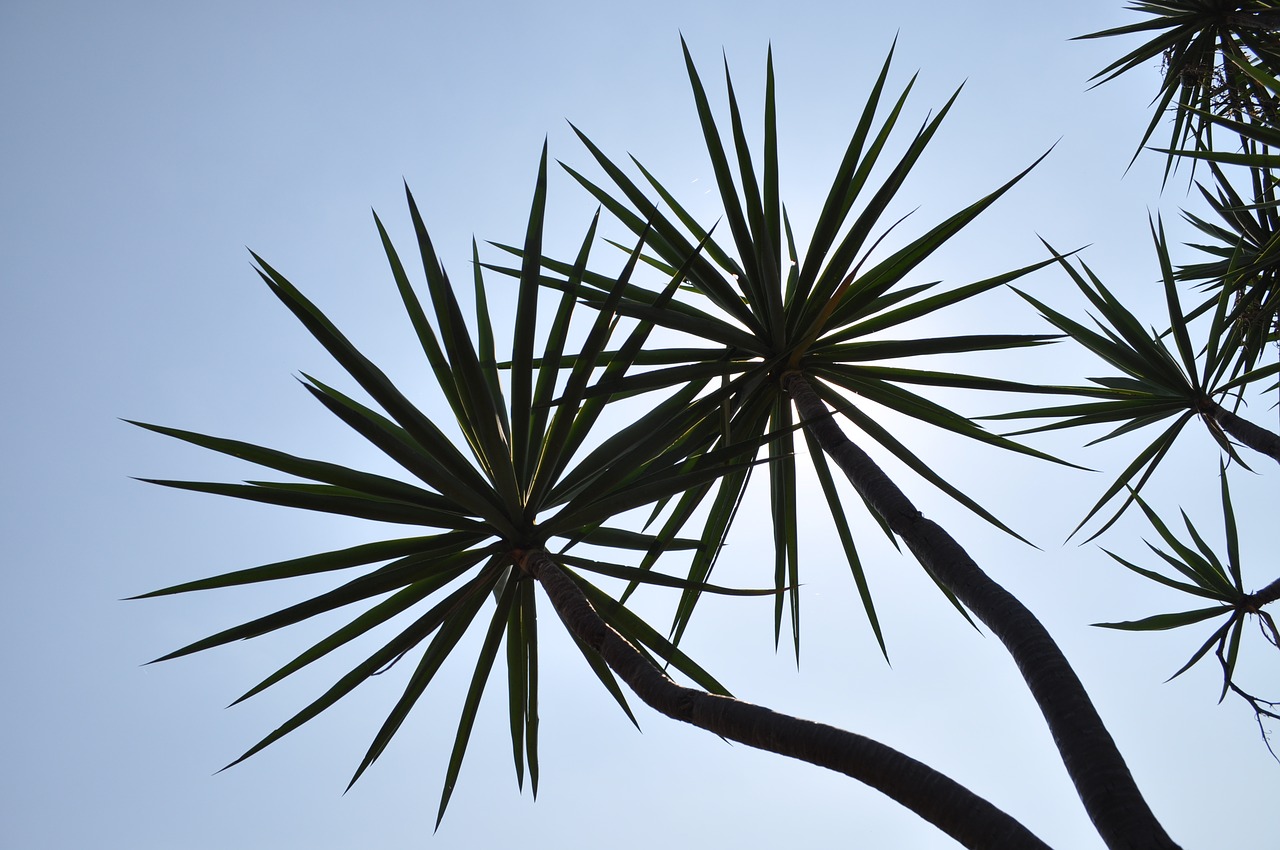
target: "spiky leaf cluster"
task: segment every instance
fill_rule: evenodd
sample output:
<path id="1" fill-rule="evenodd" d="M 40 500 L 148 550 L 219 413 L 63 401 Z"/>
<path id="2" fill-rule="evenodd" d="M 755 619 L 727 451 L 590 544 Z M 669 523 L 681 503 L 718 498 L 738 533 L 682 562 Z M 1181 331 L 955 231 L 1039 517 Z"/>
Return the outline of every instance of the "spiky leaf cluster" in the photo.
<path id="1" fill-rule="evenodd" d="M 601 558 L 599 551 L 656 553 L 700 547 L 698 541 L 678 537 L 672 525 L 656 535 L 613 524 L 620 515 L 670 498 L 720 477 L 731 457 L 701 451 L 695 458 L 677 438 L 715 406 L 695 401 L 700 384 L 676 392 L 619 429 L 604 414 L 606 398 L 586 393 L 591 382 L 623 374 L 652 327 L 636 323 L 620 345 L 607 349 L 619 328 L 615 308 L 639 258 L 642 238 L 598 309 L 590 312 L 580 348 L 567 353 L 578 290 L 597 226 L 594 220 L 546 328 L 540 329 L 539 267 L 546 202 L 546 153 L 544 149 L 524 246 L 529 261 L 518 279 L 510 364 L 505 376 L 497 361 L 488 292 L 477 257 L 473 284 L 475 338 L 412 195 L 406 191 L 434 325 L 381 221 L 374 216 L 388 263 L 432 377 L 463 440 L 458 445 L 432 415 L 416 405 L 280 272 L 255 254 L 259 276 L 373 401 L 368 405 L 309 375 L 303 385 L 324 407 L 399 465 L 405 478 L 388 477 L 242 442 L 152 424 L 142 427 L 291 476 L 296 480 L 241 483 L 155 481 L 167 486 L 429 530 L 423 533 L 285 561 L 177 585 L 145 595 L 150 597 L 355 570 L 358 574 L 326 592 L 185 646 L 163 658 L 171 659 L 286 628 L 323 613 L 364 605 L 351 619 L 245 693 L 243 701 L 351 642 L 383 631 L 382 643 L 331 687 L 236 760 L 245 759 L 311 720 L 372 677 L 407 658 L 415 658 L 403 689 L 355 772 L 352 783 L 381 755 L 470 628 L 482 628 L 483 638 L 462 708 L 438 813 L 442 818 L 468 746 L 482 693 L 501 655 L 506 666 L 511 738 L 518 780 L 528 774 L 536 794 L 538 771 L 538 613 L 533 580 L 521 567 L 530 551 L 551 552 L 609 625 L 661 664 L 669 665 L 714 694 L 725 688 L 653 628 L 586 579 L 587 574 L 699 592 L 750 593 L 701 584 Z M 630 717 L 631 711 L 613 675 L 594 651 L 579 643 L 588 664 Z M 592 547 L 585 555 L 566 551 L 579 543 Z"/>

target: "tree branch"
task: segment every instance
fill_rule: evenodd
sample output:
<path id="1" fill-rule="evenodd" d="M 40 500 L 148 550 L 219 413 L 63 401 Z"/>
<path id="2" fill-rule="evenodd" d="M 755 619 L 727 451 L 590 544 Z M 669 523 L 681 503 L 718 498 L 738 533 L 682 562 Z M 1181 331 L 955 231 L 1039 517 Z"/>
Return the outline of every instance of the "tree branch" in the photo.
<path id="1" fill-rule="evenodd" d="M 1280 577 L 1265 587 L 1249 595 L 1248 600 L 1253 611 L 1256 611 L 1265 605 L 1280 600 Z"/>
<path id="2" fill-rule="evenodd" d="M 1200 412 L 1241 443 L 1280 462 L 1280 435 L 1252 423 L 1227 410 L 1212 400 L 1205 400 L 1199 407 Z"/>
<path id="3" fill-rule="evenodd" d="M 678 685 L 603 620 L 574 581 L 542 549 L 524 553 L 519 566 L 540 583 L 567 629 L 598 653 L 610 667 L 645 703 L 663 714 L 749 746 L 783 755 L 842 773 L 875 788 L 927 820 L 967 848 L 1007 848 L 1011 850 L 1048 850 L 1048 846 L 1012 817 L 934 769 L 871 739 L 834 727 L 778 713 L 764 707 Z"/>
<path id="4" fill-rule="evenodd" d="M 1244 30 L 1266 32 L 1271 32 L 1280 28 L 1280 12 L 1273 11 L 1229 12 L 1224 17 L 1225 22 L 1238 30 Z"/>
<path id="5" fill-rule="evenodd" d="M 1071 666 L 1043 626 L 1019 600 L 984 573 L 962 547 L 936 523 L 924 516 L 861 448 L 848 439 L 802 373 L 792 371 L 782 377 L 782 386 L 795 403 L 803 422 L 865 500 L 903 540 L 927 571 L 946 587 L 1000 639 L 1013 658 L 1045 718 L 1065 766 L 1097 831 L 1111 850 L 1137 850 L 1142 847 L 1169 850 L 1177 847 L 1151 812 L 1113 740 Z"/>

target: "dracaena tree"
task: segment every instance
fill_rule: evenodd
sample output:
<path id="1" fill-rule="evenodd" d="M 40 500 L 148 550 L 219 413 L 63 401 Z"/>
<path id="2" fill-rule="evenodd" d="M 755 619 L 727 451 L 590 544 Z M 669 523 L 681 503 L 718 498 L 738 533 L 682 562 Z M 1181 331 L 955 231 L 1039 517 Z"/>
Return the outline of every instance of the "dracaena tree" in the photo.
<path id="1" fill-rule="evenodd" d="M 1212 148 L 1212 127 L 1217 120 L 1252 115 L 1275 120 L 1274 98 L 1243 65 L 1259 59 L 1272 64 L 1280 57 L 1280 4 L 1270 0 L 1165 0 L 1161 2 L 1134 2 L 1128 9 L 1148 16 L 1137 22 L 1081 36 L 1082 40 L 1149 33 L 1154 36 L 1102 69 L 1093 78 L 1098 84 L 1155 61 L 1161 61 L 1163 74 L 1151 120 L 1134 155 L 1135 160 L 1168 113 L 1172 113 L 1172 129 L 1166 151 L 1168 169 L 1175 165 L 1174 151 L 1188 143 L 1201 143 Z"/>
<path id="2" fill-rule="evenodd" d="M 435 821 L 443 819 L 471 737 L 481 697 L 500 659 L 505 662 L 512 750 L 520 785 L 527 774 L 536 795 L 538 776 L 538 585 L 583 654 L 589 668 L 634 722 L 619 680 L 654 709 L 724 737 L 847 774 L 884 792 L 969 847 L 1046 847 L 1024 825 L 928 765 L 864 736 L 739 701 L 669 639 L 589 580 L 589 575 L 695 591 L 743 595 L 775 593 L 719 587 L 617 562 L 617 551 L 663 552 L 702 547 L 702 540 L 677 537 L 669 522 L 655 535 L 612 524 L 630 510 L 663 505 L 746 464 L 742 445 L 707 446 L 707 423 L 717 421 L 725 393 L 700 394 L 706 381 L 690 382 L 620 429 L 608 431 L 607 396 L 586 392 L 591 381 L 627 371 L 653 326 L 637 323 L 617 348 L 605 349 L 619 327 L 615 309 L 645 245 L 642 237 L 604 303 L 594 304 L 580 347 L 566 351 L 596 224 L 591 225 L 544 334 L 538 332 L 541 241 L 547 195 L 545 148 L 523 251 L 529 259 L 518 284 L 509 358 L 499 361 L 481 266 L 474 262 L 475 319 L 469 324 L 411 193 L 406 192 L 429 296 L 430 317 L 380 219 L 376 223 L 391 271 L 430 371 L 463 438 L 458 446 L 281 273 L 255 253 L 258 275 L 369 397 L 376 409 L 309 375 L 303 385 L 327 409 L 403 468 L 406 481 L 243 442 L 149 423 L 141 427 L 292 476 L 298 480 L 228 483 L 152 480 L 164 486 L 420 528 L 434 533 L 400 537 L 241 570 L 144 594 L 153 597 L 365 568 L 336 588 L 190 644 L 156 660 L 170 660 L 281 629 L 327 612 L 365 604 L 349 621 L 274 672 L 236 701 L 247 699 L 409 611 L 418 616 L 316 698 L 230 764 L 248 758 L 313 719 L 377 673 L 412 655 L 416 661 L 403 693 L 391 708 L 350 780 L 353 784 L 379 758 L 469 629 L 483 629 L 483 639 L 464 701 Z M 667 671 L 685 675 L 695 687 L 677 685 Z M 679 267 L 667 289 L 673 291 L 688 270 Z"/>
<path id="3" fill-rule="evenodd" d="M 1147 16 L 1138 22 L 1081 36 L 1088 39 L 1144 34 L 1154 35 L 1093 77 L 1100 83 L 1161 59 L 1163 74 L 1152 118 L 1139 144 L 1135 159 L 1167 114 L 1172 114 L 1172 130 L 1165 149 L 1167 175 L 1181 162 L 1209 161 L 1214 185 L 1199 187 L 1215 218 L 1209 219 L 1190 211 L 1185 215 L 1210 242 L 1197 245 L 1216 260 L 1184 265 L 1178 279 L 1198 282 L 1204 290 L 1231 294 L 1230 316 L 1244 330 L 1232 344 L 1244 368 L 1251 368 L 1280 330 L 1280 294 L 1275 285 L 1276 250 L 1274 169 L 1280 86 L 1275 79 L 1280 63 L 1280 4 L 1270 0 L 1174 0 L 1160 3 L 1135 3 L 1128 8 Z M 1244 190 L 1237 189 L 1220 164 L 1244 166 Z"/>
<path id="4" fill-rule="evenodd" d="M 872 181 L 911 86 L 892 101 L 882 122 L 876 120 L 892 55 L 887 59 L 855 128 L 807 247 L 798 246 L 780 198 L 772 61 L 766 75 L 763 152 L 758 172 L 726 65 L 729 128 L 720 128 L 687 45 L 685 59 L 705 145 L 713 166 L 731 241 L 724 246 L 685 211 L 678 198 L 637 161 L 646 190 L 579 131 L 579 136 L 612 185 L 608 189 L 569 168 L 577 181 L 636 233 L 652 232 L 650 264 L 685 281 L 677 296 L 628 283 L 617 310 L 692 338 L 703 345 L 655 351 L 644 359 L 647 370 L 598 382 L 595 392 L 624 395 L 661 389 L 677 392 L 692 380 L 717 382 L 726 394 L 716 447 L 768 445 L 768 474 L 775 544 L 776 634 L 781 628 L 783 592 L 789 588 L 793 640 L 799 636 L 795 429 L 802 429 L 872 628 L 885 649 L 872 599 L 826 457 L 835 463 L 891 538 L 902 542 L 950 599 L 993 631 L 1011 653 L 1048 724 L 1087 811 L 1109 846 L 1173 846 L 1149 808 L 1079 679 L 1048 632 L 1025 606 L 986 574 L 951 534 L 924 515 L 863 447 L 877 444 L 929 482 L 1002 529 L 1009 529 L 895 438 L 875 405 L 987 443 L 1044 456 L 986 431 L 916 391 L 915 387 L 1040 391 L 1013 381 L 899 365 L 903 359 L 1037 345 L 1050 337 L 1013 334 L 919 338 L 907 326 L 911 321 L 1009 283 L 1052 260 L 937 292 L 933 284 L 907 284 L 909 273 L 1018 182 L 1026 171 L 875 262 L 867 259 L 894 224 L 882 224 L 882 217 L 955 100 L 955 96 L 913 135 L 879 182 Z M 750 476 L 748 468 L 718 484 L 672 631 L 678 637 L 686 624 Z M 604 276 L 584 276 L 587 301 L 604 306 L 609 291 Z M 565 275 L 572 265 L 543 258 L 548 271 Z M 693 490 L 684 498 L 689 509 L 707 494 Z M 840 421 L 859 430 L 861 443 L 847 436 Z M 551 275 L 546 284 L 559 290 L 568 285 Z"/>
<path id="5" fill-rule="evenodd" d="M 1184 312 L 1175 286 L 1197 272 L 1172 266 L 1161 229 L 1155 227 L 1170 326 L 1150 335 L 1089 269 L 1052 250 L 1041 263 L 951 287 L 911 281 L 912 272 L 1019 182 L 1026 170 L 941 222 L 901 237 L 915 222 L 885 219 L 956 98 L 901 143 L 896 138 L 907 93 L 885 99 L 889 59 L 874 82 L 811 235 L 798 241 L 782 201 L 772 57 L 767 65 L 762 152 L 753 149 L 726 65 L 727 121 L 720 121 L 687 47 L 685 63 L 725 217 L 719 227 L 697 221 L 660 179 L 638 163 L 625 167 L 578 132 L 603 180 L 571 167 L 568 173 L 633 234 L 622 273 L 605 273 L 594 258 L 595 220 L 572 261 L 543 253 L 547 171 L 544 148 L 525 240 L 504 250 L 519 263 L 481 262 L 473 245 L 472 317 L 465 314 L 411 194 L 408 201 L 429 300 L 423 303 L 380 220 L 376 222 L 393 279 L 453 424 L 444 427 L 412 401 L 282 274 L 255 254 L 259 276 L 359 385 L 363 402 L 309 375 L 303 385 L 322 405 L 401 466 L 403 477 L 388 477 L 228 439 L 151 424 L 143 427 L 292 476 L 294 481 L 230 483 L 159 481 L 168 486 L 421 528 L 425 532 L 249 569 L 145 594 L 155 596 L 342 571 L 358 573 L 335 589 L 183 647 L 166 660 L 287 627 L 322 612 L 361 605 L 349 621 L 245 693 L 246 699 L 405 613 L 416 618 L 240 758 L 247 758 L 317 716 L 388 664 L 413 664 L 405 690 L 378 730 L 352 782 L 376 761 L 468 629 L 484 632 L 445 775 L 436 823 L 446 810 L 488 680 L 505 665 L 511 745 L 519 781 L 538 787 L 538 599 L 551 605 L 597 679 L 630 715 L 622 684 L 659 712 L 731 739 L 848 774 L 911 809 L 966 847 L 1046 847 L 1015 818 L 921 762 L 853 732 L 794 718 L 737 699 L 677 646 L 704 592 L 774 595 L 774 640 L 787 633 L 799 656 L 801 564 L 797 509 L 797 435 L 805 441 L 875 639 L 889 653 L 832 466 L 845 476 L 890 540 L 904 545 L 965 617 L 972 614 L 1004 643 L 1043 714 L 1087 813 L 1108 848 L 1176 848 L 1144 799 L 1079 678 L 1041 623 L 940 526 L 922 515 L 903 490 L 923 480 L 1006 532 L 1013 532 L 893 434 L 883 410 L 1051 463 L 1056 459 L 982 427 L 929 397 L 934 389 L 1065 393 L 1088 401 L 1015 412 L 999 418 L 1055 418 L 1050 427 L 1114 422 L 1120 435 L 1173 416 L 1176 423 L 1121 472 L 1081 526 L 1118 495 L 1143 509 L 1166 549 L 1151 547 L 1176 576 L 1112 555 L 1131 571 L 1214 604 L 1107 626 L 1132 630 L 1165 629 L 1222 618 L 1187 666 L 1216 649 L 1229 690 L 1252 700 L 1260 720 L 1274 707 L 1238 686 L 1236 665 L 1244 622 L 1256 616 L 1274 641 L 1274 585 L 1247 593 L 1227 484 L 1221 484 L 1228 550 L 1224 558 L 1186 521 L 1190 544 L 1177 537 L 1138 493 L 1183 425 L 1199 414 L 1235 466 L 1244 463 L 1235 439 L 1258 451 L 1233 408 L 1276 371 L 1249 358 L 1236 306 L 1242 255 L 1253 269 L 1269 256 L 1265 238 L 1223 255 L 1208 302 Z M 911 322 L 998 289 L 1045 266 L 1065 268 L 1102 317 L 1097 332 L 1031 297 L 1057 333 L 975 334 L 921 338 Z M 926 366 L 929 357 L 1036 347 L 1064 336 L 1084 344 L 1123 373 L 1088 387 L 1031 385 Z M 770 589 L 744 590 L 711 584 L 712 572 L 751 480 L 761 477 L 770 491 L 776 581 Z M 1196 139 L 1195 157 L 1208 158 L 1208 127 L 1242 119 L 1206 109 L 1197 89 L 1179 96 L 1173 147 Z M 1272 57 L 1257 34 L 1271 8 L 1248 3 L 1246 61 L 1249 97 L 1276 90 L 1261 70 Z M 626 605 L 640 584 L 678 592 L 670 627 L 650 625 Z M 1201 44 L 1182 8 L 1207 4 L 1141 4 L 1140 10 L 1180 16 L 1174 41 L 1124 57 L 1103 76 L 1134 67 L 1184 39 Z M 496 291 L 484 272 L 502 274 L 501 292 L 515 304 L 511 327 L 495 327 L 488 306 Z M 867 449 L 894 457 L 917 476 L 904 486 L 888 478 Z M 1210 335 L 1198 348 L 1187 329 L 1198 316 Z M 597 576 L 624 583 L 618 595 L 595 585 Z M 690 558 L 683 576 L 667 569 L 674 555 Z"/>
<path id="6" fill-rule="evenodd" d="M 1005 413 L 990 419 L 1046 419 L 1050 422 L 1017 433 L 1103 425 L 1111 428 L 1093 443 L 1129 435 L 1158 423 L 1169 423 L 1126 465 L 1076 528 L 1077 532 L 1115 498 L 1122 503 L 1092 536 L 1104 533 L 1129 506 L 1137 504 L 1168 549 L 1146 545 L 1160 560 L 1151 567 L 1109 552 L 1122 565 L 1147 579 L 1214 605 L 1101 625 L 1135 631 L 1185 629 L 1223 617 L 1175 677 L 1214 649 L 1224 675 L 1219 700 L 1235 693 L 1252 708 L 1267 747 L 1274 755 L 1267 724 L 1280 719 L 1277 702 L 1241 685 L 1237 665 L 1246 622 L 1255 621 L 1265 646 L 1280 650 L 1274 620 L 1265 608 L 1280 598 L 1280 578 L 1250 592 L 1244 585 L 1238 533 L 1226 478 L 1236 470 L 1270 472 L 1269 460 L 1280 462 L 1280 430 L 1270 423 L 1280 399 L 1280 294 L 1275 287 L 1280 251 L 1275 227 L 1280 108 L 1280 4 L 1264 0 L 1179 0 L 1130 6 L 1147 17 L 1138 23 L 1090 34 L 1086 39 L 1155 32 L 1152 38 L 1101 71 L 1095 79 L 1108 80 L 1162 56 L 1163 77 L 1155 114 L 1139 146 L 1145 145 L 1169 109 L 1174 130 L 1166 149 L 1166 176 L 1181 164 L 1208 164 L 1212 184 L 1195 187 L 1209 210 L 1183 210 L 1197 234 L 1189 245 L 1212 259 L 1175 265 L 1162 222 L 1152 227 L 1165 311 L 1156 325 L 1145 325 L 1088 266 L 1054 254 L 1091 306 L 1090 321 L 1080 322 L 1024 293 L 1050 323 L 1107 363 L 1111 374 L 1090 378 L 1092 386 L 1062 386 L 1061 392 L 1091 400 Z M 1186 426 L 1198 418 L 1219 447 L 1224 542 L 1211 547 L 1185 513 L 1181 515 L 1191 542 L 1178 540 L 1154 506 L 1139 495 Z"/>
<path id="7" fill-rule="evenodd" d="M 424 646 L 401 699 L 394 705 L 355 772 L 352 783 L 378 758 L 465 632 L 480 618 L 489 621 L 466 697 L 438 811 L 442 817 L 468 743 L 480 698 L 505 640 L 512 744 L 519 779 L 528 774 L 536 794 L 538 713 L 537 606 L 531 580 L 555 573 L 562 591 L 592 600 L 603 621 L 642 652 L 651 653 L 713 694 L 726 694 L 724 688 L 662 636 L 603 595 L 584 577 L 590 573 L 684 587 L 685 582 L 610 562 L 610 550 L 663 550 L 697 545 L 696 541 L 656 537 L 610 525 L 616 515 L 662 500 L 719 473 L 714 455 L 690 458 L 663 436 L 698 415 L 696 388 L 671 398 L 591 447 L 603 404 L 581 396 L 613 327 L 607 309 L 594 316 L 567 377 L 559 369 L 575 306 L 572 286 L 558 302 L 536 363 L 537 268 L 520 283 L 509 382 L 500 381 L 483 277 L 474 275 L 475 339 L 411 194 L 407 197 L 435 321 L 434 326 L 380 220 L 376 222 L 391 272 L 435 382 L 463 437 L 459 447 L 281 273 L 255 254 L 259 276 L 377 406 L 372 407 L 309 375 L 303 385 L 324 407 L 402 467 L 406 481 L 233 440 L 139 422 L 145 428 L 296 477 L 296 482 L 251 481 L 241 484 L 155 480 L 166 486 L 418 528 L 432 533 L 389 539 L 244 570 L 148 593 L 157 596 L 365 568 L 364 572 L 327 592 L 191 644 L 163 657 L 170 659 L 281 629 L 320 614 L 386 596 L 242 695 L 245 700 L 407 611 L 421 612 L 414 621 L 236 761 L 252 755 L 321 713 L 372 675 Z M 526 242 L 535 247 L 541 238 L 546 186 L 545 151 Z M 592 670 L 629 713 L 621 691 L 596 652 L 580 642 Z M 637 327 L 622 350 L 638 349 L 646 330 Z M 593 546 L 591 557 L 567 552 L 575 543 Z M 582 250 L 585 262 L 595 223 Z M 625 362 L 616 357 L 605 373 Z M 634 269 L 634 257 L 619 281 Z"/>

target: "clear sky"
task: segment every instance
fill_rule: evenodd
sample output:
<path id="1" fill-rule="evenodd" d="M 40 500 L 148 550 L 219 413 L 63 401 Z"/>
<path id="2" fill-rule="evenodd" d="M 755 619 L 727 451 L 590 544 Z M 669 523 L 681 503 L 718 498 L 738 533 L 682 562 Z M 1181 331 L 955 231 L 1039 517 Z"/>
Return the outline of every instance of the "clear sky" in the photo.
<path id="1" fill-rule="evenodd" d="M 778 81 L 784 200 L 799 229 L 812 222 L 871 83 L 896 33 L 895 84 L 921 70 L 904 125 L 912 128 L 966 79 L 961 99 L 903 195 L 915 234 L 996 187 L 1057 142 L 1045 163 L 919 274 L 964 283 L 1042 258 L 1038 234 L 1064 250 L 1086 245 L 1089 264 L 1157 323 L 1147 211 L 1162 211 L 1174 229 L 1184 185 L 1161 191 L 1156 155 L 1124 170 L 1147 122 L 1158 68 L 1088 92 L 1087 78 L 1132 45 L 1067 39 L 1135 19 L 1113 0 L 1067 3 L 652 2 L 639 7 L 583 2 L 33 3 L 0 3 L 0 344 L 3 348 L 4 595 L 0 595 L 0 765 L 0 845 L 15 848 L 306 848 L 661 847 L 949 847 L 951 842 L 914 816 L 850 779 L 732 745 L 637 706 L 642 734 L 616 709 L 548 614 L 543 624 L 542 787 L 537 803 L 515 786 L 501 687 L 489 691 L 449 814 L 434 837 L 431 828 L 466 679 L 466 645 L 379 763 L 344 797 L 342 790 L 402 682 L 389 674 L 246 764 L 211 775 L 319 692 L 342 668 L 328 665 L 230 710 L 221 708 L 320 634 L 308 627 L 160 666 L 140 664 L 191 640 L 298 599 L 305 587 L 274 587 L 136 603 L 118 599 L 184 580 L 377 538 L 378 528 L 144 486 L 128 476 L 236 480 L 252 470 L 124 425 L 121 416 L 225 435 L 352 464 L 377 461 L 310 401 L 292 375 L 340 373 L 251 272 L 245 246 L 265 255 L 414 392 L 427 376 L 380 253 L 370 207 L 408 244 L 401 179 L 412 185 L 454 278 L 467 274 L 471 239 L 519 240 L 543 138 L 557 159 L 586 164 L 566 117 L 613 154 L 634 153 L 709 221 L 717 216 L 678 43 L 683 32 L 714 93 L 723 49 L 756 128 L 766 47 L 772 42 Z M 800 550 L 807 570 L 802 664 L 772 646 L 770 602 L 707 601 L 685 647 L 742 698 L 867 734 L 929 762 L 1016 815 L 1054 847 L 1100 848 L 1015 669 L 995 640 L 969 629 L 910 561 L 869 535 L 866 552 L 894 666 L 880 658 L 822 510 L 814 510 Z M 1216 705 L 1218 674 L 1210 664 L 1166 685 L 1201 634 L 1127 635 L 1087 626 L 1165 611 L 1183 602 L 1125 574 L 1095 547 L 1060 543 L 1110 479 L 1016 460 L 909 427 L 915 450 L 1041 546 L 1040 551 L 1001 538 L 907 477 L 907 489 L 1043 618 L 1075 663 L 1159 817 L 1186 848 L 1261 846 L 1280 832 L 1275 804 L 1280 776 L 1243 704 Z M 1184 506 L 1201 527 L 1218 531 L 1216 453 L 1196 433 L 1152 493 L 1163 512 Z M 1275 475 L 1238 479 L 1247 586 L 1274 579 Z M 1028 306 L 1003 292 L 920 333 L 965 332 L 966 322 L 1030 333 L 1046 329 Z M 1045 355 L 977 364 L 1039 382 L 1077 382 L 1098 366 L 1065 348 Z M 551 180 L 551 240 L 579 239 L 594 206 L 559 172 Z M 717 579 L 741 585 L 767 584 L 772 567 L 749 526 L 734 541 Z M 1061 272 L 1044 271 L 1027 284 L 1056 307 L 1081 314 L 1078 296 Z M 1123 454 L 1081 450 L 1076 436 L 1042 445 L 1111 471 Z M 1137 558 L 1143 524 L 1125 521 L 1104 543 Z M 965 413 L 997 412 L 1007 399 L 964 400 Z M 650 593 L 640 603 L 661 619 L 673 600 Z M 1276 683 L 1275 662 L 1258 656 L 1257 677 Z"/>

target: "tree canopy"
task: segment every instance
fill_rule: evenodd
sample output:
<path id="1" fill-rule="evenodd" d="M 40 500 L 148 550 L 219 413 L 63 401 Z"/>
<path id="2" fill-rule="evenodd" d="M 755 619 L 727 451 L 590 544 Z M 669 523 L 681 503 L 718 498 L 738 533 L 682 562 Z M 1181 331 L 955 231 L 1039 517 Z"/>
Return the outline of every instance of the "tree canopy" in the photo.
<path id="1" fill-rule="evenodd" d="M 934 282 L 915 273 L 1023 180 L 1047 153 L 1034 151 L 984 194 L 937 220 L 889 216 L 953 108 L 954 96 L 915 129 L 901 119 L 913 85 L 889 87 L 893 50 L 872 80 L 813 227 L 794 232 L 781 179 L 773 57 L 766 58 L 762 132 L 750 130 L 726 61 L 724 108 L 717 107 L 690 48 L 683 56 L 723 218 L 701 222 L 671 185 L 640 163 L 609 154 L 578 129 L 586 163 L 563 168 L 632 237 L 629 243 L 601 238 L 593 219 L 572 258 L 547 252 L 549 154 L 543 149 L 523 240 L 473 252 L 470 278 L 460 285 L 446 271 L 412 192 L 406 191 L 417 276 L 376 214 L 377 235 L 442 411 L 426 410 L 367 356 L 278 268 L 254 253 L 257 275 L 353 380 L 360 398 L 306 373 L 303 387 L 330 413 L 388 457 L 397 473 L 381 474 L 237 440 L 147 423 L 143 427 L 288 476 L 233 484 L 155 479 L 155 484 L 416 528 L 418 532 L 175 584 L 147 597 L 338 573 L 339 585 L 170 652 L 167 660 L 258 636 L 342 609 L 346 620 L 239 697 L 244 701 L 357 640 L 366 649 L 325 691 L 231 763 L 240 762 L 309 722 L 373 677 L 406 668 L 403 687 L 350 778 L 353 784 L 384 752 L 452 654 L 469 651 L 472 661 L 436 813 L 439 828 L 474 736 L 485 686 L 503 682 L 517 782 L 539 790 L 540 628 L 566 628 L 592 674 L 634 723 L 629 692 L 658 711 L 731 739 L 851 775 L 925 818 L 965 847 L 1047 847 L 1018 818 L 927 764 L 928 753 L 904 754 L 856 732 L 799 720 L 731 698 L 708 661 L 680 648 L 706 594 L 773 598 L 773 640 L 801 655 L 805 575 L 832 562 L 803 548 L 801 476 L 815 476 L 878 652 L 893 658 L 859 542 L 868 531 L 898 546 L 963 616 L 1004 644 L 1042 715 L 1086 811 L 1106 847 L 1174 847 L 1067 657 L 1026 604 L 991 578 L 983 560 L 922 511 L 907 493 L 939 491 L 984 524 L 1021 539 L 994 511 L 940 471 L 900 424 L 908 420 L 1050 465 L 1090 464 L 1089 456 L 1059 457 L 1031 442 L 1036 432 L 1103 426 L 1098 443 L 1153 428 L 1068 533 L 1103 545 L 1123 568 L 1195 600 L 1105 627 L 1192 635 L 1184 671 L 1212 656 L 1221 667 L 1221 696 L 1244 701 L 1266 738 L 1277 707 L 1239 664 L 1245 641 L 1280 649 L 1269 605 L 1280 597 L 1280 582 L 1247 586 L 1229 481 L 1238 474 L 1273 474 L 1280 438 L 1258 414 L 1276 403 L 1280 300 L 1274 281 L 1277 3 L 1136 3 L 1142 22 L 1085 37 L 1153 36 L 1098 73 L 1102 82 L 1162 58 L 1164 75 L 1138 155 L 1166 157 L 1165 183 L 1189 179 L 1209 209 L 1186 212 L 1197 260 L 1178 260 L 1158 216 L 1147 247 L 1167 314 L 1149 327 L 1080 252 L 1045 242 L 1041 261 L 1006 269 L 997 250 L 980 279 Z M 1182 433 L 1203 425 L 1218 449 L 1221 517 L 1166 519 L 1149 486 Z M 1009 377 L 997 364 L 1034 348 L 1080 345 L 1099 358 L 1105 374 L 1071 384 Z M 728 544 L 736 523 L 752 522 L 752 483 L 766 492 L 772 550 L 772 586 L 745 586 Z M 927 321 L 1003 289 L 1029 303 L 1026 325 L 1011 331 L 940 333 Z M 674 591 L 672 619 L 656 622 L 628 604 L 640 587 Z M 1032 402 L 979 418 L 952 405 L 958 393 Z M 1142 545 L 1107 534 L 1122 515 L 1137 509 L 1158 541 Z M 1167 149 L 1143 152 L 1171 108 L 1173 132 Z M 493 320 L 499 300 L 515 303 L 509 326 Z M 1067 282 L 1042 295 L 1032 282 L 1049 274 Z M 952 365 L 976 353 L 985 369 L 955 371 Z M 1225 551 L 1205 529 L 1221 523 Z M 1052 494 L 1029 494 L 1057 512 Z M 850 522 L 864 508 L 874 523 Z"/>

